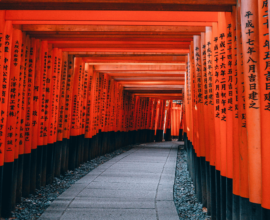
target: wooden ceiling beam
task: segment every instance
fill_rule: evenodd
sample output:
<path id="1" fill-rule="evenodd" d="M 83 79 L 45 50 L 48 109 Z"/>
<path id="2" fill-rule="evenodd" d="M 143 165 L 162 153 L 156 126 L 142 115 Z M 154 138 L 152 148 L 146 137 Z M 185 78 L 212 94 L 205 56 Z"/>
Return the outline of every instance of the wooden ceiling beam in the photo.
<path id="1" fill-rule="evenodd" d="M 77 32 L 75 31 L 84 32 L 138 32 L 164 32 L 168 33 L 173 32 L 203 32 L 205 31 L 205 27 L 201 26 L 167 26 L 163 25 L 157 26 L 139 26 L 125 25 L 121 26 L 115 25 L 103 25 L 105 26 L 97 25 L 62 25 L 64 24 L 58 25 L 49 25 L 43 24 L 45 25 L 31 24 L 25 24 L 23 25 L 22 26 L 22 31 L 54 31 L 59 32 L 57 31 L 66 32 Z"/>
<path id="2" fill-rule="evenodd" d="M 115 56 L 115 55 L 124 56 L 184 56 L 184 55 L 180 53 L 170 52 L 135 52 L 137 51 L 129 52 L 93 52 L 82 52 L 77 51 L 79 52 L 70 52 L 67 54 L 74 55 L 81 55 L 86 57 L 89 56 L 106 56 L 110 55 Z"/>
<path id="3" fill-rule="evenodd" d="M 117 61 L 112 62 L 106 62 L 102 61 L 104 62 L 88 62 L 89 65 L 113 65 L 111 66 L 118 65 L 128 65 L 132 66 L 143 65 L 162 65 L 166 66 L 167 64 L 167 66 L 176 65 L 185 65 L 185 62 L 181 61 L 183 62 L 176 62 L 166 61 L 168 62 L 160 61 L 155 61 L 149 62 L 151 61 L 143 62 L 130 62 L 132 61 L 124 62 L 126 61 L 122 62 L 118 62 L 120 61 L 116 62 Z"/>
<path id="4" fill-rule="evenodd" d="M 150 90 L 153 89 L 161 89 L 161 90 L 165 89 L 169 89 L 172 90 L 170 89 L 182 88 L 185 86 L 183 85 L 139 85 L 141 86 L 135 85 L 129 85 L 127 84 L 122 86 L 125 88 L 131 88 L 133 90 L 134 88 L 138 89 L 142 88 L 140 89 L 146 89 L 146 88 Z"/>
<path id="5" fill-rule="evenodd" d="M 106 33 L 102 32 L 101 34 L 97 34 L 94 32 L 88 32 L 91 34 L 85 34 L 81 31 L 79 35 L 78 32 L 62 33 L 64 32 L 45 32 L 41 31 L 43 32 L 26 32 L 26 34 L 32 37 L 37 38 L 44 39 L 53 38 L 51 39 L 60 38 L 84 38 L 88 40 L 101 40 L 112 39 L 127 40 L 125 39 L 134 40 L 141 40 L 145 39 L 154 40 L 154 39 L 159 40 L 164 40 L 168 39 L 175 40 L 185 39 L 185 38 L 194 40 L 193 39 L 193 35 L 197 35 L 201 33 L 197 32 L 191 33 L 186 33 L 182 32 L 176 35 L 169 35 L 172 33 L 166 34 L 167 33 L 158 34 L 142 32 L 143 33 L 139 35 L 137 34 L 130 34 L 130 32 L 128 32 L 120 34 L 116 33 L 110 34 L 111 32 Z"/>
<path id="6" fill-rule="evenodd" d="M 109 21 L 114 22 L 147 22 L 187 22 L 218 22 L 218 12 L 189 12 L 181 11 L 183 12 L 165 11 L 113 11 L 105 10 L 107 11 L 83 10 L 78 11 L 74 10 L 11 10 L 7 10 L 5 16 L 5 20 L 18 21 L 71 21 L 75 22 L 78 21 L 105 22 Z"/>
<path id="7" fill-rule="evenodd" d="M 103 41 L 122 41 L 120 42 L 127 41 L 140 42 L 144 41 L 149 42 L 189 42 L 193 40 L 193 38 L 191 37 L 178 37 L 164 38 L 159 37 L 155 38 L 153 37 L 137 38 L 123 37 L 119 38 L 115 37 L 112 37 L 108 35 L 100 37 L 87 37 L 75 35 L 50 35 L 46 36 L 42 35 L 30 35 L 31 37 L 43 40 L 52 41 Z"/>
<path id="8" fill-rule="evenodd" d="M 153 64 L 162 65 L 174 65 L 183 64 L 186 62 L 184 61 L 175 61 L 157 60 L 102 60 L 104 59 L 96 60 L 90 59 L 86 58 L 88 59 L 83 59 L 84 62 L 89 63 L 89 65 L 100 65 L 105 63 L 106 61 L 106 64 L 114 65 L 118 65 L 122 64 L 127 65 L 127 64 L 132 65 L 155 65 Z"/>
<path id="9" fill-rule="evenodd" d="M 171 80 L 178 81 L 183 81 L 185 80 L 184 77 L 169 77 L 165 76 L 157 77 L 152 76 L 150 77 L 138 77 L 130 76 L 128 77 L 111 77 L 116 81 L 139 81 L 137 80 L 144 81 L 152 81 L 150 80 L 157 81 L 173 81 Z"/>
<path id="10" fill-rule="evenodd" d="M 99 72 L 105 73 L 111 75 L 115 75 L 115 74 L 119 75 L 123 74 L 128 75 L 138 75 L 138 76 L 143 74 L 147 75 L 146 74 L 165 75 L 176 75 L 174 76 L 183 75 L 185 74 L 185 71 L 173 70 L 154 70 L 104 70 L 100 71 L 99 69 Z"/>
<path id="11" fill-rule="evenodd" d="M 172 2 L 170 1 L 152 1 L 154 2 L 144 1 L 139 2 L 133 1 L 123 1 L 119 2 L 94 0 L 96 1 L 86 0 L 82 1 L 76 0 L 72 0 L 54 1 L 46 0 L 48 1 L 36 0 L 2 0 L 0 3 L 0 8 L 4 10 L 107 10 L 144 11 L 232 11 L 232 6 L 236 4 L 236 0 L 222 0 L 224 1 L 216 0 L 180 0 Z"/>
<path id="12" fill-rule="evenodd" d="M 131 75 L 125 74 L 107 74 L 109 75 L 113 78 L 118 79 L 118 78 L 124 80 L 129 80 L 132 76 L 132 79 L 148 79 L 153 79 L 157 78 L 160 79 L 164 78 L 177 79 L 183 79 L 184 81 L 184 74 L 176 74 L 178 75 L 172 74 L 135 74 Z"/>
<path id="13" fill-rule="evenodd" d="M 153 90 L 149 91 L 145 90 L 133 90 L 132 93 L 136 93 L 141 94 L 145 93 L 149 94 L 153 94 L 158 93 L 163 94 L 180 93 L 180 94 L 182 93 L 182 89 L 178 90 Z M 130 90 L 129 92 L 131 92 Z"/>
<path id="14" fill-rule="evenodd" d="M 139 48 L 133 47 L 135 48 L 59 48 L 63 50 L 61 51 L 74 52 L 74 54 L 78 54 L 80 52 L 120 52 L 130 52 L 153 53 L 174 53 L 186 55 L 189 51 L 189 49 L 178 49 L 172 48 L 174 49 L 166 48 L 144 48 Z M 71 52 L 70 54 L 72 54 Z"/>
<path id="15" fill-rule="evenodd" d="M 177 45 L 171 44 L 123 44 L 82 44 L 78 43 L 70 44 L 60 43 L 58 44 L 53 44 L 53 48 L 59 48 L 63 49 L 64 48 L 80 48 L 84 49 L 91 48 L 97 49 L 101 48 L 108 49 L 114 48 L 119 49 L 127 49 L 137 51 L 135 50 L 152 49 L 158 50 L 167 49 L 176 50 L 181 49 L 188 50 L 189 48 L 189 43 L 185 44 L 179 44 L 181 45 L 175 44 Z"/>
<path id="16" fill-rule="evenodd" d="M 144 62 L 151 61 L 163 61 L 165 62 L 170 61 L 181 62 L 185 61 L 185 56 L 183 55 L 178 56 L 174 55 L 128 55 L 130 54 L 125 55 L 121 54 L 122 55 L 116 54 L 112 54 L 108 55 L 74 55 L 77 57 L 83 57 L 84 61 L 89 62 L 93 62 L 97 61 L 98 62 L 102 61 L 105 62 L 124 61 L 133 62 L 138 61 L 136 62 L 142 61 L 146 61 Z"/>
<path id="17" fill-rule="evenodd" d="M 177 66 L 179 65 L 164 65 L 166 66 L 160 65 L 135 65 L 137 66 L 131 65 L 97 65 L 93 68 L 97 71 L 168 71 L 166 72 L 175 71 L 185 71 L 185 65 Z"/>
<path id="18" fill-rule="evenodd" d="M 170 80 L 165 81 L 159 80 L 143 80 L 134 79 L 134 80 L 130 81 L 132 80 L 124 81 L 126 80 L 122 81 L 118 81 L 122 84 L 135 85 L 135 84 L 138 85 L 183 85 L 183 82 L 185 81 L 178 79 L 180 80 L 172 80 L 174 81 Z"/>
<path id="19" fill-rule="evenodd" d="M 124 88 L 124 90 L 129 91 L 148 91 L 146 92 L 153 91 L 164 91 L 173 90 L 177 90 L 181 91 L 179 90 L 183 91 L 181 90 L 185 87 L 184 86 L 180 86 L 176 88 L 161 88 L 155 87 L 157 88 L 151 87 L 152 88 L 142 87 L 132 87 Z"/>
<path id="20" fill-rule="evenodd" d="M 111 25 L 132 26 L 161 26 L 159 25 L 166 26 L 205 26 L 212 26 L 212 22 L 147 22 L 149 21 L 141 22 L 120 21 L 46 21 L 32 20 L 28 21 L 22 20 L 18 20 L 20 21 L 13 21 L 12 23 L 15 25 L 100 25 L 104 26 Z"/>
<path id="21" fill-rule="evenodd" d="M 160 44 L 165 45 L 190 45 L 190 41 L 180 41 L 176 42 L 166 41 L 157 41 L 159 40 L 153 41 L 131 41 L 133 40 L 119 41 L 112 40 L 104 41 L 69 41 L 71 40 L 65 41 L 64 41 L 56 39 L 48 42 L 50 44 L 62 44 L 75 45 L 73 44 L 82 45 L 80 44 L 87 45 L 98 45 L 111 45 L 109 44 L 118 45 L 143 45 L 148 44 L 146 45 L 152 44 L 156 45 Z"/>

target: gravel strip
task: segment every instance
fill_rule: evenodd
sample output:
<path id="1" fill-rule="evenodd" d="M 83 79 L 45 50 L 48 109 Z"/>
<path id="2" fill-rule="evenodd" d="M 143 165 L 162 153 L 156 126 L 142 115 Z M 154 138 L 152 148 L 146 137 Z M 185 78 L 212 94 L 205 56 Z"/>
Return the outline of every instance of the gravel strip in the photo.
<path id="1" fill-rule="evenodd" d="M 177 161 L 175 177 L 174 188 L 174 200 L 175 204 L 179 217 L 180 220 L 185 219 L 192 219 L 196 220 L 203 219 L 210 219 L 210 217 L 206 215 L 207 209 L 202 207 L 202 205 L 196 198 L 195 193 L 195 189 L 191 179 L 189 176 L 189 173 L 187 169 L 187 153 L 184 149 L 182 145 L 178 147 Z"/>
<path id="2" fill-rule="evenodd" d="M 61 194 L 73 184 L 78 180 L 87 174 L 100 165 L 108 161 L 114 157 L 119 155 L 131 149 L 133 146 L 128 146 L 119 149 L 109 154 L 105 154 L 104 156 L 98 157 L 81 165 L 73 171 L 69 171 L 62 176 L 62 175 L 58 178 L 54 178 L 53 183 L 42 188 L 36 191 L 35 195 L 30 194 L 28 198 L 22 198 L 22 202 L 16 206 L 16 208 L 12 214 L 12 219 L 29 220 L 33 220 L 38 219 L 45 210 L 45 209 L 49 207 L 52 202 Z"/>

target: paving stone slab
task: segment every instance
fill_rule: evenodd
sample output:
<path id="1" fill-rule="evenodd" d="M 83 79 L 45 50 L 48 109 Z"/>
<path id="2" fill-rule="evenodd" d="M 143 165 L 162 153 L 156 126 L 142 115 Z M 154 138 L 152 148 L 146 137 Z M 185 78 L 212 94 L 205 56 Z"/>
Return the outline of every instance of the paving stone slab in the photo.
<path id="1" fill-rule="evenodd" d="M 154 199 L 146 200 L 137 200 L 133 198 L 127 199 L 128 198 L 121 199 L 123 198 L 87 198 L 79 197 L 72 201 L 72 203 L 68 206 L 71 208 L 93 208 L 114 209 L 155 209 L 155 203 Z"/>
<path id="2" fill-rule="evenodd" d="M 64 214 L 62 215 L 61 220 L 75 220 L 73 219 L 87 220 L 91 219 L 92 220 L 145 220 L 156 220 L 156 213 L 155 209 L 106 209 L 106 211 L 103 210 L 105 209 L 81 209 L 71 208 L 66 210 Z"/>
<path id="3" fill-rule="evenodd" d="M 133 183 L 127 182 L 123 183 L 103 182 L 94 182 L 96 181 L 92 182 L 87 186 L 87 188 L 92 189 L 112 189 L 117 190 L 121 189 L 126 190 L 139 190 L 143 189 L 148 191 L 149 190 L 153 190 L 155 191 L 158 185 L 158 181 L 156 184 L 152 184 L 150 185 L 146 183 Z"/>

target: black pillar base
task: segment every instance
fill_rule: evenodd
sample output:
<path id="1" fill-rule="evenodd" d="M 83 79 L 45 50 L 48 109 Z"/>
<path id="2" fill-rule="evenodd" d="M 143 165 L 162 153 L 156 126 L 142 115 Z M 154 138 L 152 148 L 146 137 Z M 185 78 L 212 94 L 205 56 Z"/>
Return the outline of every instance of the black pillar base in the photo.
<path id="1" fill-rule="evenodd" d="M 47 165 L 46 180 L 46 184 L 51 184 L 53 181 L 54 165 L 53 166 L 54 162 L 54 155 L 55 153 L 54 148 L 54 144 L 48 144 L 47 147 Z"/>
<path id="2" fill-rule="evenodd" d="M 232 219 L 232 214 L 233 198 L 233 180 L 229 178 L 226 178 L 226 219 Z"/>
<path id="3" fill-rule="evenodd" d="M 220 199 L 221 215 L 221 219 L 224 220 L 226 219 L 226 177 L 222 176 L 220 176 Z"/>
<path id="4" fill-rule="evenodd" d="M 240 197 L 240 219 L 243 220 L 250 220 L 250 207 L 251 209 L 249 199 L 247 198 Z"/>
<path id="5" fill-rule="evenodd" d="M 61 173 L 61 162 L 62 146 L 62 142 L 59 141 L 55 143 L 55 177 L 59 177 Z"/>
<path id="6" fill-rule="evenodd" d="M 261 205 L 259 204 L 251 203 L 250 201 L 250 208 L 251 206 L 250 213 L 250 220 L 254 220 L 261 219 Z"/>
<path id="7" fill-rule="evenodd" d="M 215 179 L 216 172 L 215 167 L 210 165 L 210 173 L 209 171 L 210 177 L 210 185 L 211 201 L 211 214 L 212 220 L 216 220 L 217 219 L 216 212 L 216 185 L 215 181 L 216 177 Z"/>
<path id="8" fill-rule="evenodd" d="M 45 186 L 46 184 L 47 167 L 47 145 L 43 145 L 43 150 L 42 165 L 42 169 L 41 167 L 42 171 L 41 182 L 41 186 Z"/>
<path id="9" fill-rule="evenodd" d="M 183 132 L 183 129 L 179 129 L 179 134 L 178 141 L 183 141 L 183 134 L 182 136 Z"/>
<path id="10" fill-rule="evenodd" d="M 69 159 L 70 145 L 71 144 L 70 139 L 66 139 L 66 155 L 65 168 L 65 172 L 67 172 L 69 168 Z"/>
<path id="11" fill-rule="evenodd" d="M 75 161 L 76 155 L 76 145 L 75 147 L 76 140 L 76 136 L 70 136 L 69 154 L 69 158 L 68 169 L 70 170 L 74 170 L 76 166 L 75 165 L 76 159 Z"/>
<path id="12" fill-rule="evenodd" d="M 12 197 L 12 210 L 14 210 L 16 205 L 16 193 L 17 189 L 18 175 L 18 159 L 15 159 L 14 162 L 14 171 L 13 175 L 15 176 L 13 176 L 12 191 L 13 192 L 10 196 Z"/>
<path id="13" fill-rule="evenodd" d="M 206 188 L 207 204 L 207 215 L 210 216 L 211 214 L 211 192 L 210 188 L 211 190 L 210 185 L 210 163 L 207 161 L 205 161 L 205 172 L 206 176 L 205 174 L 206 178 Z"/>
<path id="14" fill-rule="evenodd" d="M 18 174 L 17 181 L 16 198 L 16 202 L 19 203 L 21 202 L 22 192 L 22 187 L 23 175 L 24 159 L 24 155 L 22 154 L 23 155 L 19 155 L 18 162 Z M 1 196 L 1 191 L 0 193 Z M 1 207 L 1 203 L 0 205 Z M 1 175 L 0 177 L 1 178 Z M 1 180 L 0 181 L 1 183 Z M 1 190 L 1 187 L 0 189 Z"/>
<path id="15" fill-rule="evenodd" d="M 200 162 L 199 160 L 200 165 L 201 177 L 201 185 L 200 183 L 201 187 L 202 197 L 202 201 L 203 207 L 207 207 L 207 195 L 206 182 L 206 178 L 205 157 L 201 157 L 199 158 Z"/>
<path id="16" fill-rule="evenodd" d="M 171 135 L 171 129 L 166 129 L 166 137 L 165 141 L 171 141 L 172 140 Z"/>
<path id="17" fill-rule="evenodd" d="M 62 142 L 62 149 L 61 162 L 61 166 L 60 173 L 63 174 L 66 172 L 65 168 L 66 160 L 67 155 L 66 157 L 67 151 L 67 139 L 63 139 Z"/>
<path id="18" fill-rule="evenodd" d="M 79 137 L 80 141 L 80 161 L 79 165 L 83 164 L 85 162 L 84 159 L 84 135 L 80 135 Z"/>
<path id="19" fill-rule="evenodd" d="M 158 142 L 162 142 L 163 138 L 163 130 L 157 130 L 156 133 L 156 137 L 155 141 Z"/>
<path id="20" fill-rule="evenodd" d="M 261 220 L 263 220 L 270 219 L 270 209 L 261 208 Z"/>
<path id="21" fill-rule="evenodd" d="M 42 172 L 43 168 L 42 170 L 43 160 L 42 162 L 43 156 L 43 146 L 38 146 L 37 149 L 37 163 L 36 172 L 37 170 L 36 175 L 36 189 L 40 189 L 41 188 L 42 176 Z"/>
<path id="22" fill-rule="evenodd" d="M 221 177 L 220 176 L 220 172 L 221 171 L 217 170 L 215 172 L 215 181 L 216 197 L 216 219 L 220 220 L 221 218 L 221 196 L 220 181 Z"/>
<path id="23" fill-rule="evenodd" d="M 31 154 L 31 159 L 30 176 L 30 193 L 33 194 L 35 193 L 36 185 L 36 181 L 37 165 L 37 149 L 32 149 Z"/>
<path id="24" fill-rule="evenodd" d="M 111 136 L 111 137 L 110 141 L 111 140 L 112 150 L 113 152 L 116 148 L 115 139 L 116 138 L 116 134 L 113 130 Z"/>
<path id="25" fill-rule="evenodd" d="M 1 216 L 4 218 L 9 218 L 11 214 L 12 208 L 12 199 L 14 183 L 14 162 L 9 162 L 11 163 L 6 163 L 4 164 L 3 177 L 3 184 L 2 203 L 2 210 Z"/>
<path id="26" fill-rule="evenodd" d="M 30 175 L 31 159 L 31 153 L 29 154 L 24 154 L 24 158 L 23 171 L 23 178 L 22 191 L 22 195 L 23 197 L 27 197 L 30 193 Z"/>
<path id="27" fill-rule="evenodd" d="M 232 200 L 233 198 L 232 213 L 232 218 L 233 220 L 237 220 L 240 219 L 240 197 L 236 195 L 233 194 Z"/>
<path id="28" fill-rule="evenodd" d="M 196 189 L 195 187 L 196 191 L 196 194 L 198 201 L 202 203 L 202 194 L 201 181 L 202 183 L 201 178 L 201 168 L 200 159 L 195 153 L 196 162 L 195 160 L 196 166 L 196 172 L 195 170 L 196 174 L 195 172 L 196 178 L 195 176 L 196 182 L 195 180 Z"/>
<path id="29" fill-rule="evenodd" d="M 1 216 L 2 210 L 2 206 L 3 198 L 2 200 L 3 196 L 3 178 L 4 170 L 4 166 L 0 166 L 0 218 Z"/>

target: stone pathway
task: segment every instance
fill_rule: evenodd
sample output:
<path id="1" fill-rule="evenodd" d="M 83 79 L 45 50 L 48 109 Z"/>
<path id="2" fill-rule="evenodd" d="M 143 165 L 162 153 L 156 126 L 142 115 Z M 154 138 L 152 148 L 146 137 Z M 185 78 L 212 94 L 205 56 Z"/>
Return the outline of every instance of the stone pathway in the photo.
<path id="1" fill-rule="evenodd" d="M 174 184 L 178 142 L 161 142 L 155 143 L 141 144 L 122 154 L 99 166 L 74 184 L 62 194 L 52 203 L 39 219 L 43 220 L 48 219 L 61 219 L 66 220 L 73 219 L 110 220 L 179 220 L 173 198 L 173 184 Z"/>

